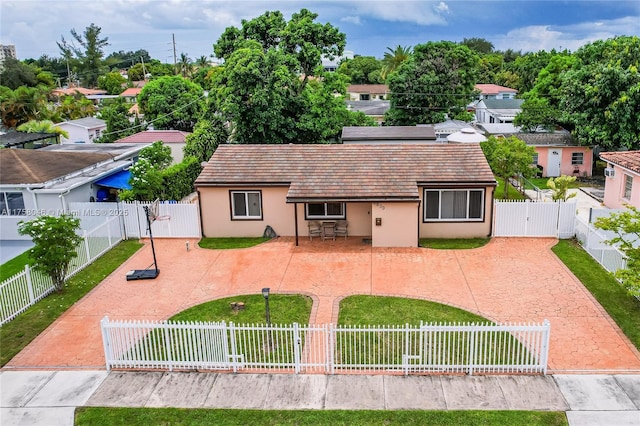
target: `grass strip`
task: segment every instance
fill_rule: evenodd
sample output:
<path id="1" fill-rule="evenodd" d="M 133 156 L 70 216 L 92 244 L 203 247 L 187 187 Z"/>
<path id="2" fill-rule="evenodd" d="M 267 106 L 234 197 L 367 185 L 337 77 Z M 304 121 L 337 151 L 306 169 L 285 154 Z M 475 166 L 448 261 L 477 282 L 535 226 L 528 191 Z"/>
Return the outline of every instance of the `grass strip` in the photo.
<path id="1" fill-rule="evenodd" d="M 248 238 L 202 238 L 199 242 L 199 247 L 207 249 L 232 249 L 253 247 L 269 240 L 269 238 L 259 237 L 255 237 L 251 238 L 247 237 Z"/>
<path id="2" fill-rule="evenodd" d="M 428 238 L 423 238 L 419 240 L 420 247 L 423 247 L 435 249 L 471 249 L 481 247 L 489 243 L 492 239 L 488 238 L 466 238 L 450 239 Z"/>
<path id="3" fill-rule="evenodd" d="M 562 426 L 568 424 L 565 412 L 513 411 L 447 411 L 391 410 L 380 411 L 372 410 L 247 410 L 215 409 L 144 408 L 116 408 L 82 407 L 76 409 L 75 422 L 77 426 L 99 424 L 103 426 L 118 425 L 188 425 L 193 426 L 214 424 L 219 426 L 234 425 L 361 425 L 384 426 L 403 425 L 422 425 L 457 426 L 461 425 L 512 426 Z"/>
<path id="4" fill-rule="evenodd" d="M 508 188 L 507 199 L 510 200 L 523 200 L 528 198 L 523 195 L 509 183 Z M 504 185 L 504 180 L 500 178 L 496 178 L 498 184 L 494 192 L 494 199 L 503 199 Z"/>
<path id="5" fill-rule="evenodd" d="M 19 273 L 24 271 L 25 265 L 29 263 L 29 255 L 27 251 L 8 261 L 1 265 L 0 266 L 0 282 L 8 279 Z"/>
<path id="6" fill-rule="evenodd" d="M 626 289 L 607 271 L 581 247 L 576 240 L 561 240 L 551 249 L 556 255 L 572 272 L 598 301 L 635 346 L 640 351 L 640 301 L 628 293 Z"/>
<path id="7" fill-rule="evenodd" d="M 66 282 L 64 291 L 60 293 L 55 292 L 41 300 L 14 319 L 0 328 L 0 365 L 3 366 L 68 309 L 135 253 L 143 246 L 136 240 L 127 240 L 121 242 L 114 247 Z"/>

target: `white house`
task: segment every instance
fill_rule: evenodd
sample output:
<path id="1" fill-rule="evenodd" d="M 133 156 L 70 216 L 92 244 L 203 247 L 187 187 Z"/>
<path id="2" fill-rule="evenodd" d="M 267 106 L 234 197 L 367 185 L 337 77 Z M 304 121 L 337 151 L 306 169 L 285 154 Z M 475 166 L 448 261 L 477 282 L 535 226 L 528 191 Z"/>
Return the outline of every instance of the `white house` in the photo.
<path id="1" fill-rule="evenodd" d="M 86 117 L 84 118 L 67 121 L 55 124 L 69 134 L 69 138 L 61 137 L 61 142 L 65 144 L 76 143 L 74 144 L 90 143 L 94 143 L 96 139 L 100 137 L 106 130 L 106 122 L 103 120 L 91 117 Z"/>
<path id="2" fill-rule="evenodd" d="M 477 123 L 512 123 L 518 113 L 522 111 L 521 107 L 524 100 L 520 99 L 481 99 L 474 104 L 473 109 L 475 109 L 475 115 Z"/>
<path id="3" fill-rule="evenodd" d="M 116 190 L 128 188 L 129 173 L 127 169 L 134 161 L 140 150 L 148 145 L 99 144 L 83 145 L 67 144 L 69 145 L 54 145 L 37 150 L 23 149 L 0 149 L 0 162 L 3 166 L 0 170 L 0 240 L 16 240 L 29 239 L 17 233 L 18 222 L 42 215 L 59 215 L 68 211 L 69 202 L 85 202 L 114 199 Z"/>

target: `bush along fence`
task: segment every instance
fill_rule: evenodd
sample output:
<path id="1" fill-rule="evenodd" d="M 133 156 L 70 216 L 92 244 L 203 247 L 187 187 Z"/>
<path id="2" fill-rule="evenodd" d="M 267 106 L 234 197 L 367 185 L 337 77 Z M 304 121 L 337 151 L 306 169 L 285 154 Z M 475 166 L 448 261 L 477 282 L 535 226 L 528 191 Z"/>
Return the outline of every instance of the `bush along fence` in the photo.
<path id="1" fill-rule="evenodd" d="M 39 272 L 26 264 L 24 271 L 0 283 L 0 325 L 6 323 L 55 290 L 50 277 Z M 82 231 L 83 240 L 76 249 L 77 257 L 72 260 L 67 278 L 71 277 L 83 269 L 122 240 L 122 230 L 116 217 L 104 219 L 102 224 L 89 231 Z"/>
<path id="2" fill-rule="evenodd" d="M 369 373 L 409 374 L 414 373 L 484 373 L 534 373 L 547 374 L 550 326 L 547 320 L 540 324 L 428 324 L 396 326 L 345 326 L 323 325 L 238 325 L 231 323 L 112 320 L 105 316 L 101 321 L 101 326 L 107 369 L 208 370 L 224 370 L 236 372 L 271 372 L 340 374 Z"/>

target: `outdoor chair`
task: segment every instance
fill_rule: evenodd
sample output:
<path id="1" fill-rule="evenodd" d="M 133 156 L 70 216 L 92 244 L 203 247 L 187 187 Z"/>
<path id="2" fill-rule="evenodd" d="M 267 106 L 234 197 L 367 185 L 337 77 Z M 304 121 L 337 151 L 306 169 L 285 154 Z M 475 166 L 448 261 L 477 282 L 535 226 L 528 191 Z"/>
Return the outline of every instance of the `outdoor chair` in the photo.
<path id="1" fill-rule="evenodd" d="M 346 241 L 348 234 L 348 222 L 345 220 L 339 220 L 336 222 L 335 229 L 335 235 L 338 236 L 344 236 Z"/>
<path id="2" fill-rule="evenodd" d="M 323 222 L 322 225 L 322 236 L 323 240 L 330 239 L 335 240 L 335 222 Z"/>
<path id="3" fill-rule="evenodd" d="M 308 231 L 311 242 L 314 236 L 321 237 L 322 235 L 322 229 L 320 223 L 317 221 L 309 221 L 308 224 Z"/>

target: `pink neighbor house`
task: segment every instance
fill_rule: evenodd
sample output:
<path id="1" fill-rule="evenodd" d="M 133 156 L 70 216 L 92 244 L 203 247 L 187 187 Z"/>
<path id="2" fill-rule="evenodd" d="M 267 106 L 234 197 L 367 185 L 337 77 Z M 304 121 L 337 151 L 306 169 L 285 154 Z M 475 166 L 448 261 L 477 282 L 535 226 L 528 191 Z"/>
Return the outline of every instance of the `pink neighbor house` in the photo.
<path id="1" fill-rule="evenodd" d="M 600 154 L 600 158 L 608 163 L 605 172 L 605 188 L 604 203 L 608 208 L 617 209 L 625 208 L 626 205 L 630 205 L 640 208 L 640 150 L 636 151 L 616 152 L 605 152 Z"/>
<path id="2" fill-rule="evenodd" d="M 541 133 L 519 133 L 515 134 L 516 138 L 523 140 L 526 144 L 535 148 L 536 154 L 534 157 L 534 162 L 536 166 L 542 166 L 542 177 L 554 177 L 565 175 L 580 177 L 587 177 L 592 175 L 593 157 L 593 152 L 591 147 L 578 145 L 569 132 L 559 132 L 547 133 L 543 132 Z"/>

